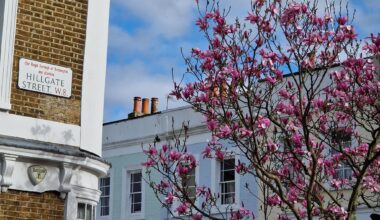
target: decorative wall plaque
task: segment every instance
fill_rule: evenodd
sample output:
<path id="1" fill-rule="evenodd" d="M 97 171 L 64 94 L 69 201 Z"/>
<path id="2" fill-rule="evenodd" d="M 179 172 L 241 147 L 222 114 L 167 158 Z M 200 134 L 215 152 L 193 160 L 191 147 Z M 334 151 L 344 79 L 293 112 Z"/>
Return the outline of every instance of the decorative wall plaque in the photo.
<path id="1" fill-rule="evenodd" d="M 42 182 L 44 179 L 47 173 L 47 169 L 45 167 L 37 165 L 33 165 L 28 168 L 28 174 L 30 179 L 34 186 Z"/>
<path id="2" fill-rule="evenodd" d="M 72 78 L 72 69 L 54 65 L 40 62 L 23 58 L 21 58 L 19 62 L 18 88 L 22 89 L 42 93 L 63 97 L 69 98 L 71 96 Z"/>

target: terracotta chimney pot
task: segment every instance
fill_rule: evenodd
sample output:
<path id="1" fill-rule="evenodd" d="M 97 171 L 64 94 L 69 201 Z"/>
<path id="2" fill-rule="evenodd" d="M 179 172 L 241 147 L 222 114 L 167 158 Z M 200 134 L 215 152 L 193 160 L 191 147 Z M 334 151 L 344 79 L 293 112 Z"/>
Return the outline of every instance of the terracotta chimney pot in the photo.
<path id="1" fill-rule="evenodd" d="M 151 114 L 158 112 L 158 98 L 154 97 L 152 97 L 151 100 Z"/>
<path id="2" fill-rule="evenodd" d="M 141 97 L 134 97 L 134 108 L 133 112 L 136 113 L 140 113 L 141 111 L 140 107 L 141 103 Z"/>
<path id="3" fill-rule="evenodd" d="M 142 113 L 145 114 L 149 114 L 149 99 L 147 98 L 143 98 L 142 101 Z"/>

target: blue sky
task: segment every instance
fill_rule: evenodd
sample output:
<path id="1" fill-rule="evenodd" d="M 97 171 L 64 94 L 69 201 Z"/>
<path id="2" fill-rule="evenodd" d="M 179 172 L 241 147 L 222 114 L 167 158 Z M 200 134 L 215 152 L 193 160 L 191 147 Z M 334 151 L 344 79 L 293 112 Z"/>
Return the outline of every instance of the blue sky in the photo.
<path id="1" fill-rule="evenodd" d="M 198 14 L 194 0 L 111 0 L 108 52 L 104 117 L 104 121 L 107 122 L 126 118 L 133 108 L 133 96 L 149 97 L 159 97 L 159 111 L 180 106 L 185 103 L 166 99 L 173 86 L 171 71 L 173 67 L 175 79 L 179 80 L 186 69 L 180 50 L 182 48 L 185 54 L 189 54 L 190 48 L 196 47 L 205 48 L 206 44 L 195 24 Z M 351 7 L 356 9 L 356 27 L 361 35 L 367 35 L 372 32 L 380 32 L 380 0 L 345 0 L 350 1 Z M 232 5 L 231 19 L 237 16 L 244 18 L 247 12 L 250 0 L 220 0 L 225 5 Z"/>

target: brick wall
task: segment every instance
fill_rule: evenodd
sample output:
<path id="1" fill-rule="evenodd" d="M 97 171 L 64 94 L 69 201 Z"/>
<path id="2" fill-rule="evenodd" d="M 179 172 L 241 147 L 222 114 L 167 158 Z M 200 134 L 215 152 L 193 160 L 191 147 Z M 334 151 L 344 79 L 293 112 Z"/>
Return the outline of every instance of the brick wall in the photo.
<path id="1" fill-rule="evenodd" d="M 26 192 L 9 190 L 8 192 L 4 193 L 0 193 L 0 220 L 10 220 L 8 219 L 17 220 L 64 220 L 64 200 L 59 198 L 59 192 L 46 192 L 41 194 L 39 193 Z"/>
<path id="2" fill-rule="evenodd" d="M 38 118 L 72 124 L 80 124 L 80 113 L 81 91 L 85 40 L 87 9 L 87 0 L 19 0 L 16 27 L 15 52 L 13 70 L 11 100 L 12 108 L 10 113 L 20 115 Z M 22 90 L 17 87 L 19 63 L 20 58 L 24 58 L 61 66 L 71 68 L 73 72 L 72 91 L 72 96 L 69 98 L 57 97 L 40 93 Z"/>

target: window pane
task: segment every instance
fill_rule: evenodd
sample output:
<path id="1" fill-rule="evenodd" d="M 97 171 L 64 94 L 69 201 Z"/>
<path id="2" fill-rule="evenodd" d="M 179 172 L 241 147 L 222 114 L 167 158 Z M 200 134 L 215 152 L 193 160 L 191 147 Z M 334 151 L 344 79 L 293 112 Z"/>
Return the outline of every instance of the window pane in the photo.
<path id="1" fill-rule="evenodd" d="M 132 198 L 132 202 L 135 203 L 141 203 L 142 197 L 141 193 L 136 193 L 138 194 L 133 194 Z"/>
<path id="2" fill-rule="evenodd" d="M 85 204 L 83 203 L 78 203 L 77 216 L 78 219 L 85 219 Z"/>
<path id="3" fill-rule="evenodd" d="M 142 176 L 141 172 L 137 172 L 139 173 L 135 173 L 131 174 L 131 182 L 141 182 Z"/>
<path id="4" fill-rule="evenodd" d="M 110 195 L 110 187 L 105 187 L 104 190 L 104 196 L 106 196 Z"/>
<path id="5" fill-rule="evenodd" d="M 222 204 L 233 204 L 235 202 L 235 198 L 234 193 L 229 193 L 231 194 L 222 194 Z"/>
<path id="6" fill-rule="evenodd" d="M 223 170 L 234 170 L 235 168 L 235 159 L 225 159 L 227 160 L 223 160 L 222 164 L 223 164 L 222 166 Z"/>
<path id="7" fill-rule="evenodd" d="M 104 216 L 109 215 L 109 208 L 107 207 L 102 207 L 101 210 L 101 216 Z"/>
<path id="8" fill-rule="evenodd" d="M 235 202 L 235 160 L 233 157 L 232 159 L 228 159 L 221 161 L 220 174 L 220 183 L 221 203 L 224 204 L 231 204 Z"/>
<path id="9" fill-rule="evenodd" d="M 139 183 L 133 183 L 132 188 L 132 192 L 141 192 L 141 182 L 137 182 Z"/>
<path id="10" fill-rule="evenodd" d="M 100 204 L 100 216 L 105 216 L 109 214 L 109 208 L 110 190 L 110 177 L 100 178 L 100 189 L 101 193 Z"/>
<path id="11" fill-rule="evenodd" d="M 88 204 L 87 203 L 86 212 L 86 220 L 93 220 L 91 219 L 92 215 L 92 206 Z"/>
<path id="12" fill-rule="evenodd" d="M 141 171 L 137 172 L 130 173 L 130 180 L 129 185 L 130 189 L 130 193 L 129 197 L 130 201 L 130 207 L 131 213 L 139 212 L 141 211 L 142 195 L 141 190 L 142 192 L 142 175 Z"/>
<path id="13" fill-rule="evenodd" d="M 233 181 L 235 178 L 235 171 L 233 170 L 228 170 L 230 171 L 226 171 L 222 172 L 222 179 L 220 180 L 225 181 Z"/>
<path id="14" fill-rule="evenodd" d="M 137 203 L 133 205 L 132 210 L 133 213 L 140 212 L 141 212 L 141 203 Z"/>

